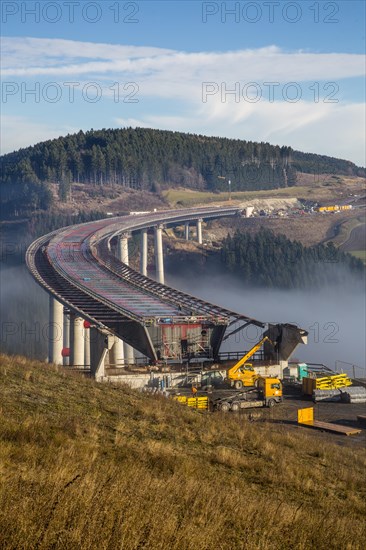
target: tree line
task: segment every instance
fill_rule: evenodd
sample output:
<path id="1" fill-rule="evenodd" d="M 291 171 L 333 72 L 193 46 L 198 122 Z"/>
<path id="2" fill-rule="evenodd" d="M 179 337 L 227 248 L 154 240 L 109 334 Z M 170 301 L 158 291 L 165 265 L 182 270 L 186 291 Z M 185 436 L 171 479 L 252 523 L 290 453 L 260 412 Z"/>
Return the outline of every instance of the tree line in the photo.
<path id="1" fill-rule="evenodd" d="M 158 191 L 163 187 L 179 186 L 216 192 L 227 191 L 229 179 L 233 191 L 269 189 L 291 186 L 296 183 L 297 172 L 332 173 L 351 175 L 360 175 L 362 170 L 350 162 L 312 154 L 299 153 L 291 148 L 256 142 L 141 128 L 126 128 L 83 131 L 48 141 L 5 155 L 1 159 L 1 203 L 5 215 L 15 216 L 41 209 L 46 210 L 52 203 L 52 195 L 48 188 L 48 183 L 58 183 L 59 200 L 67 201 L 73 183 L 90 184 L 102 189 L 104 185 Z"/>
<path id="2" fill-rule="evenodd" d="M 331 283 L 342 283 L 351 274 L 358 278 L 365 276 L 365 268 L 362 261 L 347 253 L 342 252 L 331 242 L 310 247 L 305 247 L 301 242 L 289 240 L 285 235 L 275 234 L 271 230 L 263 229 L 254 235 L 237 230 L 234 234 L 224 239 L 221 251 L 221 261 L 228 270 L 239 277 L 247 285 L 275 288 L 289 289 L 294 288 L 320 287 Z"/>

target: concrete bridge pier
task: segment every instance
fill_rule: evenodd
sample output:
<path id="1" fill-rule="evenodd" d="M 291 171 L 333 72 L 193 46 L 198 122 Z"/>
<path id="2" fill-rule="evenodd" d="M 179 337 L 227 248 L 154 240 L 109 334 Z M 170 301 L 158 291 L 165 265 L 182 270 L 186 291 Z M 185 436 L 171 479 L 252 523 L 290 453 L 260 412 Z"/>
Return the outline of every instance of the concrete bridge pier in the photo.
<path id="1" fill-rule="evenodd" d="M 63 346 L 65 349 L 70 348 L 70 315 L 68 311 L 64 313 L 63 324 L 63 328 L 64 332 L 63 337 Z M 63 365 L 67 367 L 70 363 L 70 358 L 69 356 L 65 356 L 64 358 L 63 356 Z"/>
<path id="2" fill-rule="evenodd" d="M 147 270 L 148 248 L 148 240 L 147 229 L 142 229 L 141 232 L 141 242 L 140 263 L 140 272 L 142 275 L 147 276 Z"/>
<path id="3" fill-rule="evenodd" d="M 161 224 L 155 227 L 155 258 L 156 276 L 158 283 L 164 284 L 165 280 L 164 275 L 164 263 L 163 252 L 162 231 L 164 226 Z"/>
<path id="4" fill-rule="evenodd" d="M 124 233 L 118 237 L 117 250 L 117 258 L 122 262 L 128 266 L 129 264 L 129 259 L 128 240 L 131 234 L 127 233 Z M 121 344 L 117 345 L 116 351 L 119 355 L 123 357 L 124 363 L 128 362 L 132 364 L 134 363 L 134 352 L 132 347 L 125 343 L 124 344 L 124 350 L 122 354 L 121 347 L 123 343 L 121 339 Z M 112 353 L 113 362 L 114 361 L 119 358 L 115 356 L 113 352 Z"/>
<path id="5" fill-rule="evenodd" d="M 125 365 L 124 346 L 123 340 L 115 336 L 114 339 L 114 343 L 111 349 L 109 354 L 110 362 L 110 366 L 118 368 L 124 367 Z"/>
<path id="6" fill-rule="evenodd" d="M 126 342 L 124 345 L 124 362 L 125 366 L 132 365 L 135 363 L 134 348 L 128 344 Z"/>
<path id="7" fill-rule="evenodd" d="M 117 248 L 117 257 L 119 260 L 127 265 L 129 265 L 129 257 L 128 244 L 129 234 L 125 233 L 126 234 L 123 234 L 118 237 Z"/>
<path id="8" fill-rule="evenodd" d="M 202 225 L 203 219 L 201 218 L 200 217 L 197 221 L 197 242 L 200 244 L 202 244 L 203 241 L 202 236 Z"/>
<path id="9" fill-rule="evenodd" d="M 90 368 L 92 376 L 97 380 L 101 380 L 105 375 L 105 359 L 107 354 L 112 348 L 115 342 L 115 337 L 105 330 L 101 330 L 95 327 L 91 327 L 90 332 L 91 330 L 91 357 Z"/>
<path id="10" fill-rule="evenodd" d="M 48 357 L 50 363 L 54 363 L 60 366 L 63 362 L 62 354 L 63 344 L 64 323 L 63 314 L 63 305 L 51 295 L 49 295 L 49 353 Z"/>
<path id="11" fill-rule="evenodd" d="M 73 313 L 70 313 L 70 365 L 77 368 L 84 368 L 85 364 L 84 335 L 84 320 L 80 317 Z"/>
<path id="12" fill-rule="evenodd" d="M 185 240 L 189 240 L 190 229 L 189 222 L 186 222 L 184 228 L 184 236 Z"/>
<path id="13" fill-rule="evenodd" d="M 90 352 L 91 348 L 90 339 L 90 325 L 88 322 L 84 321 L 83 325 L 84 349 L 84 358 L 85 368 L 90 368 Z"/>

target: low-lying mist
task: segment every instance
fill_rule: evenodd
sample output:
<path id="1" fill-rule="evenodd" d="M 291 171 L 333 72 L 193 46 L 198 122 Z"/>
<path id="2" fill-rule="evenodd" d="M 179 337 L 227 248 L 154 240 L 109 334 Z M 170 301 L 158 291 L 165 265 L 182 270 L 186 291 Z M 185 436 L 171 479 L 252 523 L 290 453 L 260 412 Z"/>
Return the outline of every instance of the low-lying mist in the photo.
<path id="1" fill-rule="evenodd" d="M 296 324 L 309 332 L 308 345 L 299 345 L 294 354 L 293 359 L 311 363 L 322 363 L 334 369 L 341 369 L 352 374 L 352 365 L 355 365 L 356 376 L 365 377 L 365 337 L 366 331 L 365 308 L 366 297 L 365 288 L 361 281 L 350 280 L 348 284 L 332 285 L 317 290 L 288 290 L 249 288 L 233 276 L 210 272 L 197 275 L 186 273 L 182 276 L 167 273 L 167 284 L 227 308 L 264 322 L 283 323 L 289 322 Z M 229 338 L 224 344 L 222 350 L 240 350 L 249 349 L 261 337 L 261 330 L 256 327 L 250 327 Z"/>
<path id="2" fill-rule="evenodd" d="M 33 358 L 43 360 L 47 358 L 48 350 L 48 343 L 47 339 L 49 326 L 48 311 L 48 295 L 36 283 L 24 264 L 15 266 L 7 267 L 2 266 L 0 273 L 1 332 L 0 351 L 11 354 L 20 354 Z"/>

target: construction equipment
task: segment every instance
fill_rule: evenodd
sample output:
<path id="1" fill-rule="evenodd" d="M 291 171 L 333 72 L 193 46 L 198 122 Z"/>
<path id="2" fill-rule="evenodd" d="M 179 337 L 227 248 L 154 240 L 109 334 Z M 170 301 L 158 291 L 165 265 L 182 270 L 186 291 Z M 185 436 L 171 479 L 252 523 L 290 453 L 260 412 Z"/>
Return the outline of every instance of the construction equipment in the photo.
<path id="1" fill-rule="evenodd" d="M 233 385 L 236 389 L 240 389 L 244 386 L 246 387 L 250 386 L 254 386 L 259 378 L 259 375 L 255 371 L 252 364 L 246 363 L 246 361 L 252 357 L 262 346 L 266 341 L 274 345 L 268 336 L 265 336 L 254 346 L 232 367 L 227 371 L 227 378 L 231 381 L 231 385 Z"/>
<path id="2" fill-rule="evenodd" d="M 333 375 L 329 376 L 307 377 L 303 377 L 302 382 L 302 393 L 305 395 L 312 395 L 315 390 L 330 390 L 337 389 L 353 385 L 352 384 L 352 380 L 344 373 L 342 374 Z"/>
<path id="3" fill-rule="evenodd" d="M 230 410 L 233 411 L 238 411 L 242 409 L 247 409 L 263 407 L 267 407 L 272 408 L 276 403 L 281 403 L 283 399 L 282 394 L 282 386 L 281 382 L 278 378 L 270 377 L 258 377 L 257 388 L 249 388 L 242 391 L 237 391 L 228 395 L 212 395 L 210 399 L 212 410 L 219 410 L 225 412 Z"/>
<path id="4" fill-rule="evenodd" d="M 342 205 L 341 206 L 337 205 L 323 206 L 315 208 L 315 211 L 322 212 L 335 212 L 339 211 L 350 210 L 352 209 L 352 205 L 348 205 Z"/>

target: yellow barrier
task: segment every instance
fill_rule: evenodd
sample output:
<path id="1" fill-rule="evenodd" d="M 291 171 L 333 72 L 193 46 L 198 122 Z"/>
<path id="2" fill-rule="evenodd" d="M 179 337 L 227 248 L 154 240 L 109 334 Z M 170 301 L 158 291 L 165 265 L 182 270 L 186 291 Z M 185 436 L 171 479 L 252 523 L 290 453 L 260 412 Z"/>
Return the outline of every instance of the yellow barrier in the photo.
<path id="1" fill-rule="evenodd" d="M 208 410 L 209 406 L 209 402 L 208 397 L 195 397 L 179 396 L 172 398 L 176 400 L 180 403 L 189 407 L 198 409 L 207 410 Z"/>
<path id="2" fill-rule="evenodd" d="M 300 409 L 298 411 L 298 423 L 302 424 L 306 424 L 313 423 L 314 417 L 314 411 L 313 407 L 308 407 L 310 408 L 306 408 Z"/>

